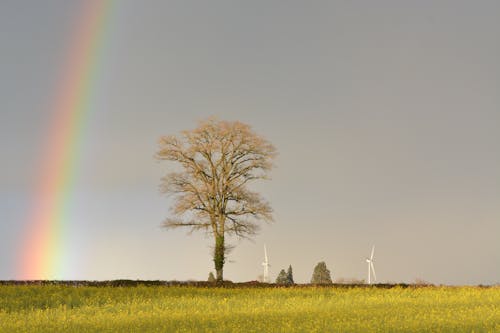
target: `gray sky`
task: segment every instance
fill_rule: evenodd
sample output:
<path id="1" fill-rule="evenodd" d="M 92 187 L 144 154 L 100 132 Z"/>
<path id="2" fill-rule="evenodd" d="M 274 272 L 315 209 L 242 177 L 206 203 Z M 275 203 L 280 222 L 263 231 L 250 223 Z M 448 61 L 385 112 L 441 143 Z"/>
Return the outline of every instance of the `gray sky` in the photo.
<path id="1" fill-rule="evenodd" d="M 265 226 L 254 241 L 232 241 L 236 246 L 225 269 L 225 278 L 237 281 L 255 280 L 262 273 L 263 243 L 267 244 L 273 280 L 280 269 L 292 264 L 297 282 L 308 282 L 316 262 L 325 261 L 335 277 L 366 279 L 366 257 L 375 243 L 375 266 L 379 281 L 411 282 L 418 278 L 436 283 L 459 284 L 499 283 L 500 277 L 500 120 L 500 2 L 493 1 L 116 1 L 109 20 L 105 44 L 99 55 L 99 73 L 94 84 L 95 95 L 83 145 L 66 238 L 68 268 L 64 279 L 205 279 L 213 266 L 210 256 L 211 240 L 198 233 L 187 237 L 185 231 L 164 231 L 158 226 L 167 215 L 170 201 L 157 192 L 160 177 L 170 168 L 153 160 L 158 137 L 195 127 L 198 120 L 211 116 L 249 123 L 259 133 L 274 143 L 280 153 L 270 182 L 255 185 L 274 206 L 276 223 Z M 0 279 L 15 278 L 16 256 L 31 206 L 44 142 L 47 138 L 58 81 L 81 4 L 77 1 L 6 1 L 0 3 L 0 152 L 3 161 L 0 176 Z"/>

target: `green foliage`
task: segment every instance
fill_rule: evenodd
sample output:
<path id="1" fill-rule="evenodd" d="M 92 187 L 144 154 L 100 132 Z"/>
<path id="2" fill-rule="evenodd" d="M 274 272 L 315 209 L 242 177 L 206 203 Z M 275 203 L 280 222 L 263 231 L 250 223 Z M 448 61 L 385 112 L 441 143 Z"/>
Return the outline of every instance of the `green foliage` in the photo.
<path id="1" fill-rule="evenodd" d="M 325 262 L 319 262 L 314 269 L 313 275 L 311 281 L 312 284 L 332 284 L 332 279 L 330 273 L 330 272 L 327 267 Z"/>
<path id="2" fill-rule="evenodd" d="M 278 275 L 277 279 L 276 280 L 276 284 L 282 285 L 287 284 L 288 280 L 287 278 L 287 274 L 283 268 Z"/>
<path id="3" fill-rule="evenodd" d="M 175 287 L 138 285 L 131 287 L 73 287 L 57 285 L 0 286 L 0 332 L 79 332 L 304 332 L 500 332 L 500 287 L 483 288 L 475 287 L 396 287 L 388 289 L 368 287 L 238 288 Z"/>
<path id="4" fill-rule="evenodd" d="M 216 282 L 215 276 L 214 276 L 213 272 L 210 272 L 207 280 L 209 282 Z"/>

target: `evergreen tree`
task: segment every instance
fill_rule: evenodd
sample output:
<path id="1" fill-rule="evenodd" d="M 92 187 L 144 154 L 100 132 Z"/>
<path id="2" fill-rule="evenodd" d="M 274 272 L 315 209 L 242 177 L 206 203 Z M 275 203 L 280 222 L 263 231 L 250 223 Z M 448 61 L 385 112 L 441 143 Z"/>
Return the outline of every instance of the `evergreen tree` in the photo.
<path id="1" fill-rule="evenodd" d="M 276 280 L 276 284 L 281 284 L 279 285 L 287 284 L 287 274 L 284 269 L 282 269 L 279 274 Z"/>
<path id="2" fill-rule="evenodd" d="M 290 264 L 287 272 L 287 284 L 294 284 L 293 273 L 292 267 Z"/>
<path id="3" fill-rule="evenodd" d="M 213 272 L 210 272 L 208 278 L 208 280 L 206 281 L 211 282 L 216 282 L 215 276 L 214 276 Z"/>
<path id="4" fill-rule="evenodd" d="M 330 272 L 327 267 L 325 262 L 319 262 L 314 269 L 313 275 L 311 281 L 312 284 L 332 284 L 332 280 L 331 277 Z"/>

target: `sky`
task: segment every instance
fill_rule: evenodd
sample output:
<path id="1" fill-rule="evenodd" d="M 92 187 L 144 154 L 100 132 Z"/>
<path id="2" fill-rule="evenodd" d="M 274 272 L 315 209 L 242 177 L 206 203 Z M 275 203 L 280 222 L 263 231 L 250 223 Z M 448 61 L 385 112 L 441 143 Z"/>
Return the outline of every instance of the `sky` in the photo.
<path id="1" fill-rule="evenodd" d="M 235 246 L 225 267 L 225 278 L 234 281 L 256 280 L 262 272 L 263 246 L 267 245 L 273 281 L 281 269 L 292 265 L 296 282 L 309 282 L 315 264 L 325 261 L 334 279 L 368 279 L 365 259 L 375 245 L 375 266 L 378 282 L 413 282 L 418 279 L 438 284 L 491 284 L 500 282 L 500 61 L 500 1 L 193 1 L 115 0 L 106 22 L 106 29 L 97 58 L 99 71 L 92 86 L 94 93 L 81 147 L 77 151 L 79 164 L 66 223 L 64 252 L 70 267 L 62 278 L 92 280 L 124 279 L 205 280 L 212 269 L 211 239 L 203 234 L 188 235 L 186 230 L 164 230 L 159 225 L 169 214 L 172 199 L 158 193 L 160 178 L 175 166 L 154 160 L 158 138 L 196 127 L 197 122 L 211 116 L 244 122 L 275 145 L 279 153 L 270 180 L 252 186 L 273 204 L 275 223 L 265 225 L 253 240 L 229 240 Z M 0 150 L 2 170 L 0 174 L 0 279 L 15 279 L 18 255 L 29 224 L 28 217 L 36 195 L 35 189 L 54 112 L 53 107 L 62 69 L 83 1 L 49 0 L 0 1 Z"/>

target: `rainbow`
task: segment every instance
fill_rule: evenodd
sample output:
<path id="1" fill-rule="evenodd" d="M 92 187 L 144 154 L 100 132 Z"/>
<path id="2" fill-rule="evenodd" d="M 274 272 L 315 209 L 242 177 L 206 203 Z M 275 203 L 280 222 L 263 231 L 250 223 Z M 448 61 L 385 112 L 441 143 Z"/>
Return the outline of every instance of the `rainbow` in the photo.
<path id="1" fill-rule="evenodd" d="M 65 229 L 71 222 L 69 214 L 69 205 L 72 191 L 77 174 L 79 150 L 85 130 L 85 124 L 91 112 L 90 103 L 92 98 L 94 81 L 97 75 L 100 51 L 102 47 L 107 23 L 113 0 L 81 0 L 82 7 L 75 30 L 71 37 L 67 62 L 62 71 L 62 78 L 56 90 L 53 109 L 53 118 L 40 167 L 39 183 L 36 188 L 34 204 L 27 224 L 28 228 L 23 237 L 21 253 L 17 275 L 19 279 L 27 280 L 50 279 L 61 279 L 65 268 L 61 265 L 64 253 L 63 243 L 65 235 Z"/>

